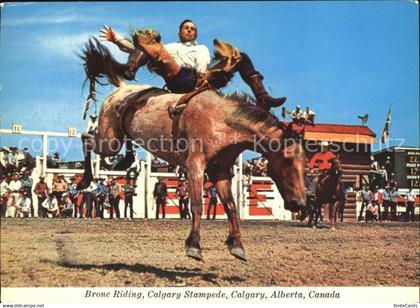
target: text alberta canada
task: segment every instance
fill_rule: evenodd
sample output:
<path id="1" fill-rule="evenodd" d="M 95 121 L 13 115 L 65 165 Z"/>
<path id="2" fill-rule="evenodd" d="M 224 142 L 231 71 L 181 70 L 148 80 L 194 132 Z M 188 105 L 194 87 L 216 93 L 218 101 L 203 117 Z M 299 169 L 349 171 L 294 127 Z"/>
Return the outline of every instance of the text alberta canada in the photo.
<path id="1" fill-rule="evenodd" d="M 282 290 L 258 291 L 235 290 L 231 291 L 220 290 L 206 291 L 194 291 L 190 290 L 180 291 L 169 291 L 157 290 L 141 291 L 123 290 L 103 291 L 99 291 L 85 290 L 85 298 L 104 298 L 146 300 L 146 299 L 159 300 L 182 300 L 195 299 L 210 300 L 214 299 L 239 300 L 258 300 L 293 299 L 299 299 L 303 300 L 308 299 L 340 299 L 340 293 L 334 290 L 326 291 L 317 291 L 313 290 L 303 291 L 286 291 Z"/>

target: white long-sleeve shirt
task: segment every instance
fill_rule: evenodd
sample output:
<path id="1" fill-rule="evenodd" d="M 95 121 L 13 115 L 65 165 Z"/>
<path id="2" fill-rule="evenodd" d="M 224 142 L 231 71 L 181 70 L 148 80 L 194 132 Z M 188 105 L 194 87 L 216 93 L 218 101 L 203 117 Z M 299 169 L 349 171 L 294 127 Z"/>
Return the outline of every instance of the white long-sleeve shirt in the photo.
<path id="1" fill-rule="evenodd" d="M 21 182 L 18 180 L 16 181 L 12 180 L 9 184 L 9 190 L 10 190 L 15 192 L 20 190 L 22 186 Z"/>
<path id="2" fill-rule="evenodd" d="M 174 60 L 181 66 L 194 68 L 198 73 L 202 73 L 206 72 L 211 60 L 210 52 L 207 46 L 199 44 L 195 42 L 187 42 L 185 43 L 179 42 L 174 43 L 164 44 L 165 48 Z M 132 52 L 134 48 L 133 44 L 129 41 L 123 38 L 117 34 L 116 36 L 118 39 L 114 42 L 122 51 L 127 52 Z"/>
<path id="3" fill-rule="evenodd" d="M 179 42 L 175 43 L 170 43 L 164 45 L 167 51 L 177 63 L 181 66 L 190 67 L 195 69 L 199 73 L 203 73 L 207 71 L 207 68 L 211 60 L 210 53 L 208 49 L 205 45 L 198 44 L 195 42 L 188 42 L 184 43 Z"/>

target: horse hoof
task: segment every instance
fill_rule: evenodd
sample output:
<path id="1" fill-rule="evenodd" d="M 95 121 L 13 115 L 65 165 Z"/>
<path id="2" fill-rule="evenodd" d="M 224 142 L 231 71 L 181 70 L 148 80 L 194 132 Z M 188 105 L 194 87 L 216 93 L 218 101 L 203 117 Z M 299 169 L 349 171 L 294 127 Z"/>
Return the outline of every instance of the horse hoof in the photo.
<path id="1" fill-rule="evenodd" d="M 192 247 L 188 247 L 190 248 L 187 248 L 186 253 L 187 256 L 199 261 L 203 261 L 203 258 L 201 254 L 201 250 L 197 248 Z"/>
<path id="2" fill-rule="evenodd" d="M 247 261 L 245 254 L 245 253 L 244 249 L 240 247 L 238 247 L 230 249 L 230 252 L 233 256 L 242 261 Z"/>

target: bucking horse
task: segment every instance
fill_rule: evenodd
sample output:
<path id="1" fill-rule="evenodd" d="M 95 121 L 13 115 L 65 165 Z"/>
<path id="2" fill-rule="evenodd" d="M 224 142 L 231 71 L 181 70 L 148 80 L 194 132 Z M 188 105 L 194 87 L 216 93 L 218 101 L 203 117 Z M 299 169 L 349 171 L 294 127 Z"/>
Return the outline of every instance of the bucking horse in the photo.
<path id="1" fill-rule="evenodd" d="M 112 77 L 112 71 L 120 65 L 112 57 L 107 49 L 99 43 L 87 46 L 82 56 L 85 61 L 85 71 L 92 84 L 100 77 L 106 77 L 117 87 L 106 98 L 101 106 L 97 131 L 92 134 L 83 134 L 82 139 L 85 151 L 85 173 L 79 187 L 86 186 L 93 179 L 90 160 L 92 151 L 102 156 L 117 155 L 126 139 L 129 146 L 133 141 L 158 157 L 174 165 L 184 166 L 187 170 L 192 212 L 192 229 L 185 243 L 187 256 L 203 261 L 200 243 L 200 224 L 203 211 L 202 196 L 203 177 L 206 172 L 215 187 L 228 218 L 229 231 L 226 243 L 231 254 L 241 260 L 246 260 L 238 219 L 238 214 L 231 188 L 231 169 L 240 153 L 247 149 L 259 152 L 268 160 L 268 173 L 275 183 L 284 200 L 285 208 L 292 211 L 297 211 L 306 204 L 304 173 L 305 155 L 300 141 L 301 136 L 286 123 L 282 123 L 272 114 L 238 98 L 229 98 L 211 89 L 203 91 L 190 98 L 175 124 L 173 117 L 169 111 L 181 98 L 184 94 L 175 94 L 146 85 L 128 85 L 123 80 Z M 177 133 L 174 137 L 174 123 Z"/>

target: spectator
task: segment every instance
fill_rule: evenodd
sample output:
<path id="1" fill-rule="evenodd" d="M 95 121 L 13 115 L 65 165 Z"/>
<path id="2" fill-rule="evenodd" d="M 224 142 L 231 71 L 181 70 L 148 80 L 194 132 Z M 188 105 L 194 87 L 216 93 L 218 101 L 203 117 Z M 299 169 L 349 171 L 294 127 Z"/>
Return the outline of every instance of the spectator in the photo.
<path id="1" fill-rule="evenodd" d="M 105 179 L 103 178 L 99 178 L 99 182 L 97 183 L 97 187 L 95 191 L 93 193 L 93 197 L 95 208 L 95 214 L 96 218 L 104 218 L 103 214 L 104 208 L 104 204 L 106 197 L 107 193 L 106 192 L 107 189 L 105 183 L 104 184 Z"/>
<path id="2" fill-rule="evenodd" d="M 82 199 L 80 203 L 79 212 L 79 218 L 83 218 L 83 208 L 86 203 L 85 219 L 86 218 L 92 218 L 92 212 L 93 196 L 93 192 L 97 187 L 96 183 L 96 179 L 94 179 L 90 184 L 89 186 L 82 190 Z"/>
<path id="3" fill-rule="evenodd" d="M 17 147 L 10 147 L 10 152 L 8 155 L 8 171 L 10 174 L 18 171 L 18 161 L 19 153 Z"/>
<path id="4" fill-rule="evenodd" d="M 384 167 L 388 176 L 392 174 L 392 164 L 390 156 L 388 156 L 387 155 L 386 160 L 384 163 Z"/>
<path id="5" fill-rule="evenodd" d="M 398 188 L 397 182 L 395 177 L 395 173 L 391 173 L 391 177 L 390 175 L 388 184 L 390 187 L 392 191 L 393 187 L 396 191 Z"/>
<path id="6" fill-rule="evenodd" d="M 16 202 L 15 205 L 17 216 L 23 218 L 28 218 L 29 216 L 29 211 L 33 208 L 31 205 L 31 199 L 27 196 L 25 191 L 23 190 L 21 190 L 19 194 L 19 197 Z"/>
<path id="7" fill-rule="evenodd" d="M 64 193 L 62 196 L 62 200 L 61 200 L 59 208 L 60 208 L 60 217 L 65 218 L 71 218 L 73 215 L 73 203 L 71 199 L 71 197 L 69 193 Z"/>
<path id="8" fill-rule="evenodd" d="M 133 197 L 135 193 L 135 189 L 134 178 L 131 178 L 127 176 L 126 181 L 127 179 L 127 183 L 122 186 L 122 189 L 124 193 L 124 201 L 125 205 L 124 214 L 124 218 L 126 219 L 128 218 L 127 214 L 127 210 L 129 207 L 130 211 L 130 215 L 129 219 L 132 220 L 133 218 Z"/>
<path id="9" fill-rule="evenodd" d="M 110 188 L 109 201 L 111 205 L 110 212 L 110 219 L 113 219 L 113 214 L 115 209 L 116 215 L 116 216 L 119 220 L 120 216 L 119 204 L 120 200 L 120 194 L 122 191 L 121 185 L 115 179 L 111 177 L 110 180 Z"/>
<path id="10" fill-rule="evenodd" d="M 389 212 L 391 205 L 391 201 L 390 190 L 389 186 L 386 186 L 385 189 L 382 194 L 383 205 L 383 209 L 381 212 L 381 220 L 389 220 Z"/>
<path id="11" fill-rule="evenodd" d="M 366 221 L 374 220 L 377 221 L 379 216 L 379 208 L 378 204 L 374 201 L 373 201 L 367 205 L 366 212 Z"/>
<path id="12" fill-rule="evenodd" d="M 21 190 L 22 186 L 17 173 L 14 173 L 12 179 L 9 184 L 9 186 L 8 188 L 11 193 L 9 196 L 7 203 L 7 207 L 14 206 L 14 205 L 17 200 L 19 196 L 19 191 Z"/>
<path id="13" fill-rule="evenodd" d="M 362 204 L 358 219 L 358 221 L 361 221 L 362 219 L 363 213 L 368 204 L 370 203 L 372 199 L 372 195 L 370 191 L 367 187 L 367 185 L 363 185 L 362 188 L 361 194 Z M 366 212 L 365 214 L 365 221 L 366 219 Z"/>
<path id="14" fill-rule="evenodd" d="M 384 166 L 381 166 L 380 170 L 379 171 L 379 181 L 378 185 L 380 188 L 384 188 L 385 187 L 388 180 L 388 175 L 386 171 Z"/>
<path id="15" fill-rule="evenodd" d="M 413 223 L 415 220 L 415 209 L 416 195 L 413 191 L 413 189 L 409 189 L 411 190 L 406 194 L 405 198 L 406 208 L 406 214 L 405 221 L 409 221 L 410 219 Z"/>
<path id="16" fill-rule="evenodd" d="M 42 206 L 43 203 L 46 199 L 49 192 L 49 188 L 47 184 L 44 181 L 45 177 L 44 176 L 40 176 L 39 179 L 40 180 L 35 186 L 34 193 L 36 194 L 38 201 L 38 217 L 40 217 L 44 218 L 43 213 L 44 215 L 44 212 Z"/>
<path id="17" fill-rule="evenodd" d="M 8 160 L 9 162 L 8 156 L 10 152 L 10 150 L 6 147 L 1 147 L 0 150 L 0 164 L 1 170 L 0 168 L 1 174 L 1 176 L 5 176 L 8 175 Z"/>
<path id="18" fill-rule="evenodd" d="M 186 219 L 191 219 L 191 217 L 189 209 L 189 190 L 185 180 L 181 180 L 177 188 L 176 193 L 176 194 L 179 199 L 179 204 L 180 218 L 181 220 Z"/>
<path id="19" fill-rule="evenodd" d="M 299 124 L 303 124 L 304 119 L 305 119 L 303 111 L 301 109 L 300 105 L 297 105 L 294 111 L 291 112 L 291 117 L 293 122 Z"/>
<path id="20" fill-rule="evenodd" d="M 375 161 L 373 156 L 371 156 L 370 159 L 371 164 L 370 167 L 370 182 L 372 186 L 374 186 L 379 185 L 381 188 L 380 183 L 380 170 L 379 165 L 377 161 Z"/>
<path id="21" fill-rule="evenodd" d="M 97 116 L 96 113 L 94 114 L 90 116 L 89 115 L 90 119 L 88 122 L 87 130 L 86 130 L 88 134 L 96 134 L 98 126 Z"/>
<path id="22" fill-rule="evenodd" d="M 213 212 L 213 219 L 214 221 L 216 217 L 217 205 L 217 192 L 216 188 L 213 183 L 209 188 L 208 187 L 207 193 L 209 197 L 208 207 L 207 214 L 207 220 L 210 220 L 210 216 L 211 208 L 214 207 Z"/>
<path id="23" fill-rule="evenodd" d="M 52 164 L 52 168 L 59 168 L 60 160 L 60 154 L 57 152 L 56 151 L 53 155 L 52 160 L 51 158 Z"/>
<path id="24" fill-rule="evenodd" d="M 390 205 L 391 219 L 392 221 L 396 221 L 397 219 L 397 201 L 399 197 L 399 195 L 395 187 L 393 187 L 391 188 L 390 197 Z"/>
<path id="25" fill-rule="evenodd" d="M 375 207 L 377 207 L 377 214 L 376 220 L 381 220 L 381 216 L 380 215 L 383 202 L 382 198 L 382 194 L 379 190 L 379 187 L 377 186 L 376 185 L 372 193 L 372 199 L 371 204 L 374 205 L 373 210 L 375 210 L 376 211 Z"/>
<path id="26" fill-rule="evenodd" d="M 72 203 L 74 208 L 73 212 L 74 216 L 74 218 L 77 218 L 77 216 L 79 205 L 77 201 L 80 194 L 80 192 L 77 188 L 78 184 L 76 182 L 77 178 L 78 177 L 74 176 L 70 178 L 71 182 L 71 184 L 69 187 L 69 197 Z M 80 213 L 83 214 L 83 213 L 81 210 Z"/>
<path id="27" fill-rule="evenodd" d="M 36 165 L 35 160 L 31 155 L 28 150 L 28 148 L 24 148 L 23 151 L 23 159 L 20 167 L 23 168 L 20 170 L 25 171 L 26 171 L 30 174 L 31 174 Z M 32 197 L 30 197 L 31 199 L 31 203 L 32 201 Z"/>
<path id="28" fill-rule="evenodd" d="M 61 200 L 63 194 L 68 191 L 68 185 L 64 178 L 64 175 L 60 174 L 57 174 L 54 179 L 53 177 L 52 191 L 55 195 L 57 200 Z"/>
<path id="29" fill-rule="evenodd" d="M 268 162 L 264 157 L 260 157 L 257 161 L 256 165 L 257 173 L 260 176 L 267 176 L 267 168 Z"/>
<path id="30" fill-rule="evenodd" d="M 252 162 L 250 161 L 252 160 L 248 160 L 244 166 L 244 167 L 243 171 L 244 175 L 248 176 L 252 176 L 253 166 Z"/>
<path id="31" fill-rule="evenodd" d="M 2 174 L 1 176 L 0 191 L 0 208 L 1 212 L 0 213 L 2 218 L 6 217 L 5 216 L 7 205 L 8 196 L 9 192 L 9 188 L 8 179 L 5 174 Z"/>
<path id="32" fill-rule="evenodd" d="M 49 193 L 47 198 L 46 198 L 42 204 L 42 206 L 44 211 L 43 218 L 48 218 L 48 215 L 51 214 L 53 219 L 54 218 L 57 216 L 59 209 L 58 205 L 58 201 L 55 194 L 53 193 Z"/>
<path id="33" fill-rule="evenodd" d="M 30 209 L 31 217 L 34 217 L 34 211 L 32 193 L 33 179 L 29 177 L 30 173 L 27 169 L 26 171 L 23 172 L 23 177 L 21 178 L 22 188 L 24 191 L 27 197 L 29 197 L 30 201 Z"/>
<path id="34" fill-rule="evenodd" d="M 155 185 L 153 193 L 153 195 L 156 201 L 156 218 L 158 221 L 159 217 L 159 212 L 161 205 L 162 207 L 162 219 L 165 219 L 166 209 L 167 185 L 163 182 L 163 178 L 159 178 L 159 180 Z"/>

